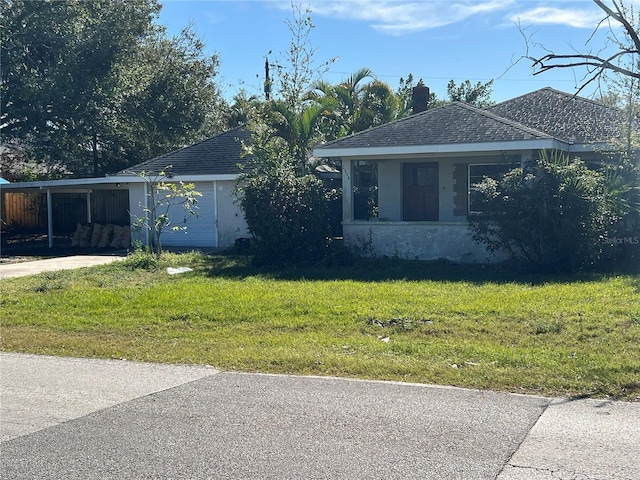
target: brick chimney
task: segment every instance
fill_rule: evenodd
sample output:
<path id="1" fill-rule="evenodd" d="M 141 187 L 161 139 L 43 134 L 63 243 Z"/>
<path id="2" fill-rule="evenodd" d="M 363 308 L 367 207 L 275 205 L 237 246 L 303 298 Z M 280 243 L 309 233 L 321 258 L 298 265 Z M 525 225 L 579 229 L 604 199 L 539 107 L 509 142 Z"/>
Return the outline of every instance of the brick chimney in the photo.
<path id="1" fill-rule="evenodd" d="M 420 80 L 416 86 L 412 90 L 412 114 L 419 113 L 427 110 L 430 95 L 430 91 L 428 87 Z"/>

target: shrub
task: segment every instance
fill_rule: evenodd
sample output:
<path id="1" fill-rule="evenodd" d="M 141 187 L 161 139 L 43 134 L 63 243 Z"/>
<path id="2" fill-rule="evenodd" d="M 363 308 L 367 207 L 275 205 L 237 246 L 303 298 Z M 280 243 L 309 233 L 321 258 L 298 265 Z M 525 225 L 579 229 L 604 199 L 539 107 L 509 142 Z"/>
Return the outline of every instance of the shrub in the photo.
<path id="1" fill-rule="evenodd" d="M 245 176 L 241 185 L 241 203 L 252 239 L 251 244 L 254 255 L 254 261 L 258 264 L 278 264 L 283 263 L 317 261 L 324 257 L 330 230 L 328 194 L 320 180 L 312 175 L 297 176 L 293 162 L 281 161 Z"/>
<path id="2" fill-rule="evenodd" d="M 593 267 L 600 258 L 608 236 L 622 215 L 614 196 L 606 187 L 606 176 L 587 167 L 583 161 L 555 152 L 549 154 L 542 152 L 537 162 L 527 172 L 522 168 L 513 169 L 500 180 L 486 178 L 477 186 L 483 213 L 470 216 L 470 229 L 474 241 L 485 244 L 490 252 L 504 251 L 517 262 L 525 262 L 544 270 L 574 270 Z"/>

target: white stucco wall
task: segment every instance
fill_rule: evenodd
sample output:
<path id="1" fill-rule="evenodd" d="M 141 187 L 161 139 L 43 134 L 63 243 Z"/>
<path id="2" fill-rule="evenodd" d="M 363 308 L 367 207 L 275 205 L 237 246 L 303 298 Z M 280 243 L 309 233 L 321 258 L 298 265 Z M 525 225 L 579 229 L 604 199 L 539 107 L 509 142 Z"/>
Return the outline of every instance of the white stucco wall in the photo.
<path id="1" fill-rule="evenodd" d="M 216 181 L 216 193 L 218 212 L 218 232 L 219 246 L 226 248 L 233 246 L 236 239 L 241 238 L 246 238 L 250 236 L 244 216 L 244 212 L 239 205 L 235 203 L 234 189 L 235 185 L 235 181 Z"/>
<path id="2" fill-rule="evenodd" d="M 445 259 L 451 261 L 465 263 L 488 263 L 502 260 L 503 256 L 489 254 L 482 245 L 475 244 L 472 240 L 466 223 L 424 222 L 367 222 L 363 221 L 343 225 L 344 240 L 346 245 L 354 248 L 365 255 L 371 254 L 378 257 L 384 256 L 415 260 L 432 260 Z"/>
<path id="3" fill-rule="evenodd" d="M 132 244 L 139 242 L 143 244 L 148 244 L 148 235 L 146 231 L 133 226 L 137 219 L 143 217 L 144 215 L 143 209 L 146 201 L 146 184 L 141 182 L 139 183 L 129 183 L 128 187 L 129 189 L 129 211 L 131 215 L 131 236 Z"/>

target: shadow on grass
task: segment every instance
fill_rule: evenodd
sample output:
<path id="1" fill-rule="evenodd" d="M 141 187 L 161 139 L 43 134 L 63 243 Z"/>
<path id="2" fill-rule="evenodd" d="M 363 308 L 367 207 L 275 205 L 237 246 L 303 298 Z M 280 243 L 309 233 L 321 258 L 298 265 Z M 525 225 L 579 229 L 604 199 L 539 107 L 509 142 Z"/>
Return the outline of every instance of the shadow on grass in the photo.
<path id="1" fill-rule="evenodd" d="M 400 281 L 418 281 L 461 282 L 476 284 L 496 283 L 501 284 L 513 283 L 531 285 L 555 283 L 556 284 L 597 281 L 611 275 L 594 273 L 572 274 L 546 274 L 522 271 L 503 265 L 481 264 L 460 264 L 442 260 L 434 261 L 416 261 L 384 258 L 380 259 L 357 258 L 347 264 L 339 265 L 311 264 L 302 265 L 258 266 L 253 265 L 250 256 L 227 254 L 211 255 L 202 265 L 208 276 L 239 279 L 257 276 L 290 281 L 301 280 L 351 280 L 363 282 Z"/>

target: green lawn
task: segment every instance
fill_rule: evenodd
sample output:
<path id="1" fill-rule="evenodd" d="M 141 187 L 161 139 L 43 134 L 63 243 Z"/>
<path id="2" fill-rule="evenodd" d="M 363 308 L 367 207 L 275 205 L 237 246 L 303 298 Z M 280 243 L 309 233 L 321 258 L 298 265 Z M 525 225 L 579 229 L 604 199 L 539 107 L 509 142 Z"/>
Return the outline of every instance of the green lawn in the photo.
<path id="1" fill-rule="evenodd" d="M 551 395 L 610 397 L 631 400 L 640 399 L 640 276 L 591 276 L 557 277 L 508 273 L 494 267 L 394 261 L 359 261 L 351 266 L 273 269 L 253 269 L 245 257 L 190 255 L 167 254 L 155 270 L 142 255 L 112 265 L 0 281 L 1 350 L 10 351 L 165 362 L 209 364 L 224 369 L 397 380 Z M 164 271 L 167 265 L 194 267 L 193 273 L 171 276 Z"/>

